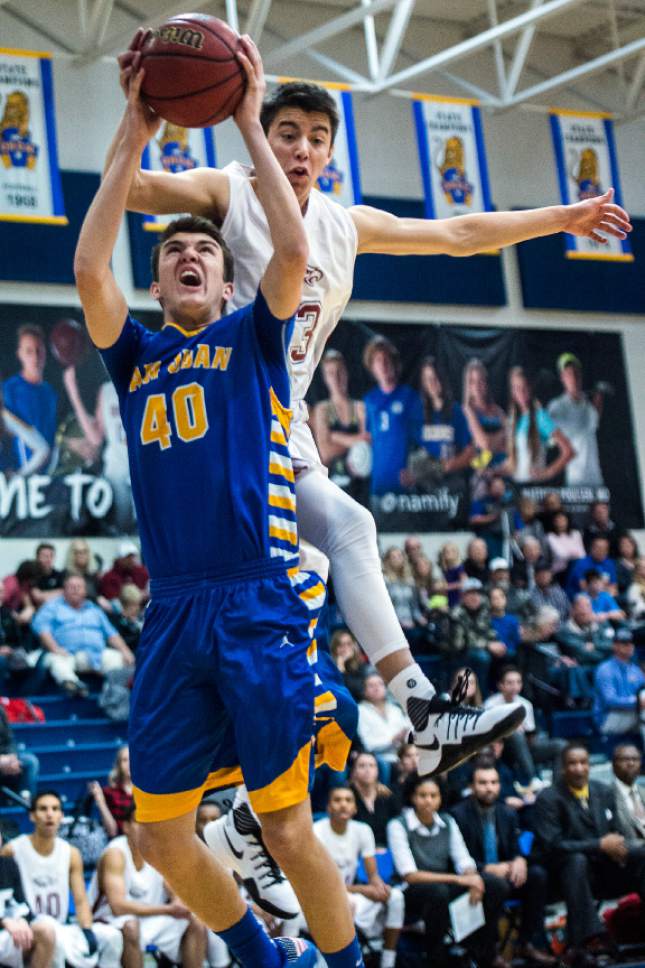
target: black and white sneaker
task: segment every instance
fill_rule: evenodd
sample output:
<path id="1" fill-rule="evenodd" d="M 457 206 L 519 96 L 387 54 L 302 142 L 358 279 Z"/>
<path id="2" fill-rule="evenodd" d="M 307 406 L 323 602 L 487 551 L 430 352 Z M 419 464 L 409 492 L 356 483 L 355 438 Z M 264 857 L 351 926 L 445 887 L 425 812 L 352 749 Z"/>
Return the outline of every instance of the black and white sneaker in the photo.
<path id="1" fill-rule="evenodd" d="M 524 706 L 518 701 L 486 709 L 461 705 L 467 693 L 470 670 L 466 670 L 448 700 L 435 695 L 429 700 L 412 697 L 407 700 L 407 713 L 413 725 L 413 741 L 418 749 L 419 761 L 418 774 L 423 776 L 443 773 L 455 768 L 494 741 L 509 735 L 516 730 L 524 720 L 526 713 Z"/>
<path id="2" fill-rule="evenodd" d="M 263 842 L 261 827 L 247 803 L 243 802 L 234 807 L 224 816 L 206 825 L 204 835 L 206 844 L 223 866 L 236 872 L 254 902 L 265 911 L 281 921 L 290 920 L 300 914 L 300 906 L 292 887 L 276 862 L 267 850 Z"/>

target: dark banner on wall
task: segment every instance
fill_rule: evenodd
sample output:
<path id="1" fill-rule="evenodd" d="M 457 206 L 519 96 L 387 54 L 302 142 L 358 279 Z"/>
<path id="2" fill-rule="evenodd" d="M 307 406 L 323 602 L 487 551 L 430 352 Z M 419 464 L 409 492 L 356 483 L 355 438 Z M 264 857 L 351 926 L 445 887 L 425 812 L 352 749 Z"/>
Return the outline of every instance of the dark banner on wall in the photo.
<path id="1" fill-rule="evenodd" d="M 332 349 L 319 369 L 310 394 L 311 423 L 322 457 L 335 481 L 372 508 L 381 531 L 439 531 L 468 528 L 470 517 L 485 514 L 491 500 L 491 480 L 498 474 L 510 481 L 505 500 L 514 505 L 524 495 L 539 503 L 548 491 L 557 491 L 565 507 L 575 515 L 584 514 L 593 500 L 612 499 L 614 517 L 626 528 L 643 527 L 643 515 L 621 335 L 560 330 L 529 330 L 431 325 L 362 324 L 345 321 L 329 342 Z"/>
<path id="2" fill-rule="evenodd" d="M 79 309 L 20 305 L 0 305 L 0 415 L 0 535 L 9 537 L 95 535 L 109 536 L 136 532 L 124 435 L 116 395 L 98 353 L 89 345 Z M 148 325 L 156 326 L 154 314 L 137 314 Z"/>

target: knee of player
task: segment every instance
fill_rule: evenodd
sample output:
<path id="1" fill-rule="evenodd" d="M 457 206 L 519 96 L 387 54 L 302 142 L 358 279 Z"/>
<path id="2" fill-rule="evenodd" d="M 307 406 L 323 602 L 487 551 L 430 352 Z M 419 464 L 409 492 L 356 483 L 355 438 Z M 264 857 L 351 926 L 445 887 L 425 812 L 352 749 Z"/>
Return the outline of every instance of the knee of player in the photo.
<path id="1" fill-rule="evenodd" d="M 402 927 L 404 920 L 405 899 L 403 893 L 400 888 L 392 887 L 390 895 L 387 904 L 387 921 L 392 923 L 387 925 L 394 927 Z"/>
<path id="2" fill-rule="evenodd" d="M 268 850 L 281 866 L 289 867 L 289 861 L 306 855 L 310 846 L 315 846 L 319 843 L 314 835 L 311 822 L 301 815 L 283 816 L 278 823 L 273 819 L 271 814 L 264 814 L 262 821 L 263 839 Z"/>
<path id="3" fill-rule="evenodd" d="M 39 919 L 33 922 L 31 926 L 35 943 L 53 949 L 55 944 L 56 936 L 55 927 L 54 923 L 43 919 Z"/>
<path id="4" fill-rule="evenodd" d="M 139 921 L 133 918 L 127 921 L 126 921 L 121 930 L 124 945 L 139 947 L 140 934 Z"/>

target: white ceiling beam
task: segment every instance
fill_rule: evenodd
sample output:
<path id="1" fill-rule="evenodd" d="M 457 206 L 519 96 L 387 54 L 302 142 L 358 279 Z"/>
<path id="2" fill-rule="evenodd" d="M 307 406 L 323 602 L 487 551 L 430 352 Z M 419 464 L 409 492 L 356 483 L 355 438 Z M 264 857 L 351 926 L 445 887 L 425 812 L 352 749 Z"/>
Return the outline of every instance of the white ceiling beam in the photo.
<path id="1" fill-rule="evenodd" d="M 159 11 L 140 24 L 136 24 L 127 30 L 121 31 L 99 44 L 95 49 L 88 53 L 83 52 L 77 61 L 80 66 L 117 50 L 119 52 L 129 44 L 137 27 L 154 28 L 162 24 L 170 18 L 177 15 L 177 3 L 173 4 Z M 213 0 L 191 0 L 190 5 L 193 12 L 208 5 Z"/>
<path id="2" fill-rule="evenodd" d="M 87 0 L 78 0 L 78 9 L 79 29 L 82 40 L 84 44 L 86 41 L 88 29 L 88 21 Z M 1 5 L 2 0 L 0 0 Z"/>
<path id="3" fill-rule="evenodd" d="M 372 85 L 369 79 L 343 64 L 313 48 L 304 52 L 309 59 L 331 71 L 339 81 L 350 84 L 355 88 L 367 91 L 371 90 Z M 266 33 L 281 43 L 285 43 L 285 38 L 278 33 L 272 28 L 267 28 Z M 278 80 L 280 76 L 267 74 L 267 80 Z"/>
<path id="4" fill-rule="evenodd" d="M 365 18 L 363 25 L 369 74 L 372 80 L 376 80 L 379 74 L 379 57 L 375 25 L 374 17 L 370 15 Z M 370 0 L 361 0 L 363 7 L 369 6 Z"/>
<path id="5" fill-rule="evenodd" d="M 621 44 L 615 0 L 609 0 L 609 12 L 610 30 L 612 42 L 614 49 L 619 49 Z M 617 66 L 618 73 L 623 90 L 626 91 L 626 81 L 623 62 L 621 60 Z"/>
<path id="6" fill-rule="evenodd" d="M 239 19 L 237 5 L 237 0 L 226 0 L 226 15 L 228 24 L 235 32 L 239 33 Z"/>
<path id="7" fill-rule="evenodd" d="M 270 65 L 287 58 L 342 32 L 362 23 L 367 16 L 376 14 L 394 6 L 397 0 L 370 0 L 368 5 L 357 7 L 338 17 L 328 21 L 309 31 L 294 38 L 275 50 L 269 53 L 265 60 L 265 64 Z"/>
<path id="8" fill-rule="evenodd" d="M 640 56 L 627 94 L 626 103 L 626 111 L 629 113 L 633 111 L 638 101 L 645 78 L 645 53 Z"/>
<path id="9" fill-rule="evenodd" d="M 375 93 L 406 83 L 411 79 L 446 66 L 451 63 L 478 51 L 505 37 L 515 34 L 534 23 L 556 16 L 566 10 L 582 4 L 585 0 L 549 0 L 543 6 L 527 11 L 479 34 L 435 54 L 408 68 L 391 75 L 388 79 L 375 85 Z"/>
<path id="10" fill-rule="evenodd" d="M 616 50 L 607 53 L 575 68 L 563 72 L 538 84 L 517 93 L 513 98 L 506 102 L 506 106 L 511 107 L 521 103 L 532 98 L 565 86 L 578 79 L 601 71 L 645 50 L 645 36 Z"/>
<path id="11" fill-rule="evenodd" d="M 504 96 L 506 100 L 512 97 L 515 92 L 525 65 L 536 30 L 536 25 L 532 24 L 524 29 L 517 43 L 512 63 L 508 74 Z M 543 5 L 544 0 L 532 0 L 530 9 L 533 10 Z"/>
<path id="12" fill-rule="evenodd" d="M 245 22 L 244 32 L 250 35 L 258 46 L 270 9 L 272 0 L 253 0 Z"/>
<path id="13" fill-rule="evenodd" d="M 506 86 L 506 76 L 502 43 L 498 38 L 493 45 L 495 64 L 497 76 L 498 88 L 500 97 L 504 97 Z M 488 0 L 489 23 L 492 28 L 497 27 L 499 23 L 496 0 Z"/>
<path id="14" fill-rule="evenodd" d="M 392 13 L 386 36 L 382 46 L 378 80 L 384 80 L 392 69 L 400 52 L 401 47 L 415 4 L 416 0 L 400 0 Z"/>

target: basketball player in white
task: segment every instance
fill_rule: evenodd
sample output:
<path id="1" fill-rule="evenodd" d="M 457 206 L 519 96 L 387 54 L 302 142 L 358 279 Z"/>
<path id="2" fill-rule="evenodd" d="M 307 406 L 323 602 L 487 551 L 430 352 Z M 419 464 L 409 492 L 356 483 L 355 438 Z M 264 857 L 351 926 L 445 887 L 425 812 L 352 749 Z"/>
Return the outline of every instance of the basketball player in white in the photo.
<path id="1" fill-rule="evenodd" d="M 155 945 L 172 963 L 179 963 L 185 968 L 202 968 L 206 950 L 206 929 L 180 901 L 171 899 L 162 876 L 144 860 L 137 847 L 136 838 L 137 825 L 133 806 L 123 824 L 125 834 L 112 840 L 104 850 L 89 888 L 89 895 L 95 919 L 106 922 L 123 936 L 123 968 L 143 968 L 145 950 L 148 945 Z"/>
<path id="2" fill-rule="evenodd" d="M 120 968 L 123 944 L 119 930 L 104 924 L 94 924 L 85 888 L 82 858 L 78 849 L 57 835 L 64 815 L 60 798 L 54 791 L 43 791 L 36 796 L 30 812 L 30 818 L 34 824 L 33 834 L 19 836 L 5 845 L 2 854 L 14 857 L 19 869 L 27 901 L 34 914 L 47 916 L 55 921 L 56 945 L 52 966 L 62 968 L 66 963 L 76 968 Z M 68 924 L 70 890 L 74 900 L 77 924 Z"/>

